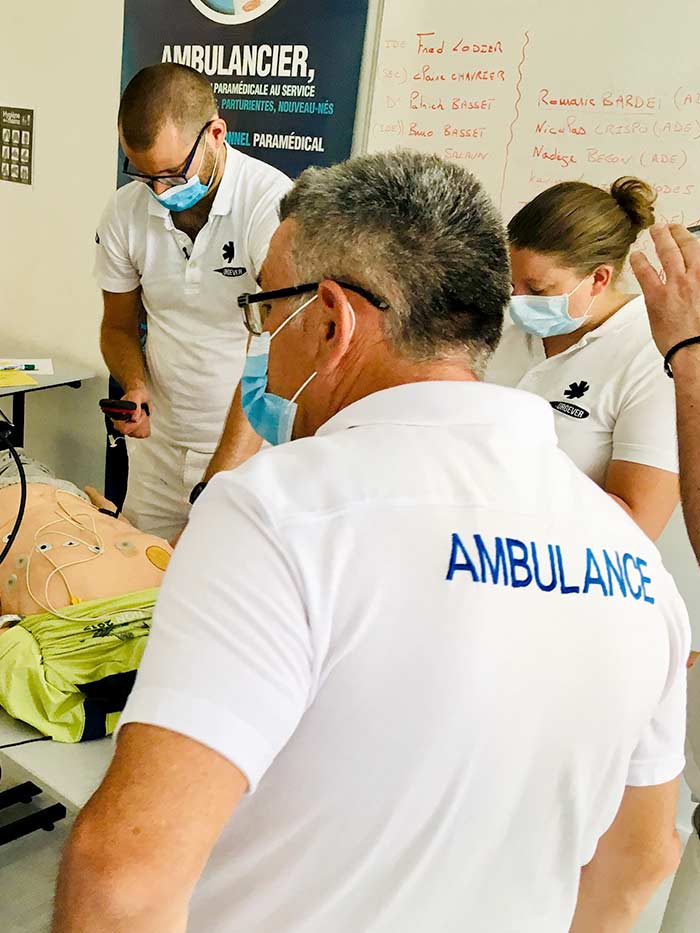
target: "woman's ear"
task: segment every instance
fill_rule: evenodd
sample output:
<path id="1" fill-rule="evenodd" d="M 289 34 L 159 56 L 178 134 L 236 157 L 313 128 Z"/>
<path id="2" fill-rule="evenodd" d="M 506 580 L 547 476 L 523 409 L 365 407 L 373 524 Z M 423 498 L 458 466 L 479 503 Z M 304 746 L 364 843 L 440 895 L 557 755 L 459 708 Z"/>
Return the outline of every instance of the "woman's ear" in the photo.
<path id="1" fill-rule="evenodd" d="M 606 288 L 610 285 L 613 279 L 614 271 L 612 265 L 600 265 L 593 271 L 593 280 L 592 295 L 597 296 Z"/>

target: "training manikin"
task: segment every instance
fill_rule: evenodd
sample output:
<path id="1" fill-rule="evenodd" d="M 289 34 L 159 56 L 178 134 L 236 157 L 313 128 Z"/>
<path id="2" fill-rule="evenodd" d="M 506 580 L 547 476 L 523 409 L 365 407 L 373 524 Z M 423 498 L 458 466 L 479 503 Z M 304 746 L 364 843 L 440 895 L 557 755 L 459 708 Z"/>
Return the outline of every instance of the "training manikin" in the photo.
<path id="1" fill-rule="evenodd" d="M 57 741 L 74 742 L 103 737 L 112 733 L 130 690 L 146 644 L 157 594 L 171 551 L 168 542 L 137 530 L 114 514 L 114 507 L 95 491 L 91 491 L 92 503 L 72 484 L 55 478 L 46 467 L 22 455 L 27 477 L 27 503 L 19 532 L 0 568 L 0 706 L 12 716 L 26 722 Z M 5 547 L 17 517 L 21 490 L 17 468 L 8 453 L 0 453 L 0 551 Z"/>
<path id="2" fill-rule="evenodd" d="M 88 601 L 107 598 L 159 586 L 171 551 L 168 542 L 137 530 L 124 519 L 100 511 L 72 484 L 54 478 L 47 468 L 25 457 L 28 478 L 27 501 L 24 517 L 18 535 L 0 568 L 0 612 L 23 616 L 44 612 L 56 613 L 65 607 Z M 20 499 L 20 486 L 16 467 L 6 452 L 0 455 L 0 551 L 6 541 L 16 518 Z M 93 499 L 108 509 L 114 508 L 95 493 Z"/>

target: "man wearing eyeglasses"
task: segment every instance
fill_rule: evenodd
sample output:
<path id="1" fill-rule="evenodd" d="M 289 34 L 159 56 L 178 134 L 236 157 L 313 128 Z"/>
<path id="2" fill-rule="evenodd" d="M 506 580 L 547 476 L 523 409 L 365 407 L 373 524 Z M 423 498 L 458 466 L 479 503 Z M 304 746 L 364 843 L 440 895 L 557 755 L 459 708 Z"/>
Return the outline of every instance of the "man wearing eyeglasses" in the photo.
<path id="1" fill-rule="evenodd" d="M 560 933 L 628 930 L 656 884 L 678 864 L 679 844 L 674 825 L 677 778 L 682 768 L 688 616 L 651 540 L 558 450 L 551 406 L 534 395 L 479 382 L 500 333 L 511 285 L 503 225 L 474 175 L 437 157 L 402 151 L 369 155 L 304 173 L 281 203 L 281 222 L 260 272 L 260 292 L 239 299 L 252 335 L 242 382 L 242 404 L 254 428 L 273 445 L 239 468 L 216 476 L 198 502 L 165 576 L 145 657 L 121 722 L 115 757 L 102 785 L 77 821 L 60 873 L 55 933 L 164 931 L 272 933 Z"/>
<path id="2" fill-rule="evenodd" d="M 252 290 L 277 221 L 277 205 L 291 183 L 281 172 L 228 146 L 225 121 L 218 117 L 210 83 L 196 71 L 180 65 L 158 64 L 136 74 L 123 93 L 117 122 L 124 155 L 123 171 L 134 180 L 114 194 L 100 222 L 97 237 L 96 277 L 105 298 L 100 345 L 108 368 L 125 392 L 124 397 L 139 406 L 131 421 L 117 423 L 129 444 L 129 480 L 124 512 L 140 529 L 171 539 L 186 523 L 192 494 L 203 488 L 202 475 L 233 467 L 257 450 L 261 441 L 252 432 L 234 393 L 242 372 L 247 339 L 235 302 L 240 294 Z M 145 316 L 148 332 L 144 353 L 139 334 L 139 321 Z"/>

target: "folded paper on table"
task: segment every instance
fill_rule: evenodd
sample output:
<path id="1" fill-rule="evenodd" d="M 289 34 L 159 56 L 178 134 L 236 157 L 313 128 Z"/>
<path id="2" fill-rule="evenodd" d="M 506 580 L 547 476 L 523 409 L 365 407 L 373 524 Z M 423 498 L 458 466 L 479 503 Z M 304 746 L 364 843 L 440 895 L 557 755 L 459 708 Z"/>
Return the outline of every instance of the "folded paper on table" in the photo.
<path id="1" fill-rule="evenodd" d="M 38 385 L 38 381 L 25 372 L 13 370 L 0 370 L 0 389 L 10 387 Z"/>

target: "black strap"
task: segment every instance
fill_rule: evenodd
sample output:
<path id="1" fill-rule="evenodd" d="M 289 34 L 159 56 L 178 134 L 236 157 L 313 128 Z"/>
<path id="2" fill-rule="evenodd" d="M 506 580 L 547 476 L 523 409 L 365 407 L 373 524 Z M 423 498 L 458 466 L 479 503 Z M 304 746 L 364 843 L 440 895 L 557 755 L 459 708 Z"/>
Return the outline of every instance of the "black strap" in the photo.
<path id="1" fill-rule="evenodd" d="M 106 737 L 106 721 L 108 714 L 122 711 L 135 682 L 136 669 L 108 675 L 94 682 L 75 684 L 85 696 L 83 709 L 85 718 L 81 741 L 86 741 Z"/>
<path id="2" fill-rule="evenodd" d="M 664 361 L 664 369 L 667 375 L 671 378 L 673 378 L 673 373 L 670 364 L 672 357 L 681 349 L 688 346 L 696 344 L 700 344 L 700 335 L 683 340 L 671 347 L 665 356 Z"/>
<path id="3" fill-rule="evenodd" d="M 122 511 L 118 508 L 113 511 L 105 508 L 99 508 L 98 511 L 99 513 L 107 515 L 116 519 L 118 519 Z"/>

